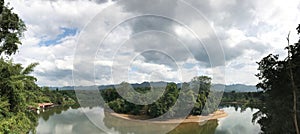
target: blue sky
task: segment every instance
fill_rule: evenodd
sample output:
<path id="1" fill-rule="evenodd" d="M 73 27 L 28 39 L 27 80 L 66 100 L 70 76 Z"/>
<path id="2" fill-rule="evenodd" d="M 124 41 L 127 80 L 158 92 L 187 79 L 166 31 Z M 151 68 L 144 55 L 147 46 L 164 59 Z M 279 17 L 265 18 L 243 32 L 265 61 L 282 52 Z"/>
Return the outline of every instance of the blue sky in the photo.
<path id="1" fill-rule="evenodd" d="M 27 65 L 35 61 L 40 63 L 33 74 L 38 78 L 38 84 L 42 86 L 69 86 L 74 84 L 72 75 L 77 67 L 84 70 L 77 74 L 80 78 L 79 83 L 83 85 L 119 83 L 121 81 L 127 81 L 133 83 L 147 81 L 172 80 L 179 83 L 184 75 L 184 82 L 196 75 L 206 75 L 221 74 L 223 69 L 226 78 L 214 77 L 212 81 L 216 83 L 235 84 L 239 83 L 253 85 L 259 81 L 255 76 L 257 72 L 257 61 L 271 53 L 277 53 L 282 57 L 286 56 L 285 50 L 287 33 L 291 30 L 291 41 L 295 43 L 298 39 L 295 29 L 300 21 L 300 1 L 296 0 L 283 1 L 279 0 L 255 0 L 251 1 L 223 0 L 185 0 L 194 7 L 187 10 L 197 9 L 206 19 L 209 26 L 205 26 L 189 12 L 180 12 L 180 1 L 166 0 L 160 3 L 153 1 L 129 1 L 123 2 L 90 0 L 55 1 L 47 0 L 40 1 L 32 0 L 11 0 L 10 4 L 24 21 L 27 27 L 18 54 L 14 57 L 14 61 Z M 138 17 L 129 21 L 125 21 L 128 17 L 143 14 L 151 11 L 161 11 L 166 15 L 189 20 L 186 25 L 190 26 L 190 30 L 202 29 L 206 32 L 210 27 L 214 32 L 208 32 L 201 40 L 205 42 L 204 47 L 197 42 L 191 33 L 171 19 L 167 21 L 158 17 L 149 18 L 145 17 Z M 208 48 L 211 52 L 211 59 L 221 54 L 215 51 L 216 47 L 214 41 L 213 35 L 216 35 L 224 53 L 225 62 L 224 66 L 210 66 L 206 52 Z M 191 58 L 184 48 L 178 47 L 180 44 L 167 35 L 148 32 L 149 36 L 141 31 L 156 30 L 169 33 L 183 42 L 190 51 Z M 142 53 L 149 48 L 166 52 L 167 56 L 160 56 L 154 53 Z M 85 57 L 79 64 L 74 64 L 75 56 Z M 108 35 L 108 37 L 100 47 L 101 35 Z M 177 60 L 175 64 L 181 66 L 181 72 L 175 66 L 170 57 Z M 85 35 L 86 39 L 78 44 L 81 35 Z M 119 73 L 120 79 L 113 79 L 115 72 Z M 113 30 L 111 25 L 122 23 Z M 124 75 L 130 73 L 130 79 Z M 96 75 L 97 80 L 90 80 Z M 93 51 L 101 53 L 95 55 Z M 93 21 L 98 23 L 91 25 Z M 137 34 L 141 36 L 131 36 Z M 134 60 L 136 56 L 140 57 Z"/>
<path id="2" fill-rule="evenodd" d="M 49 40 L 45 39 L 40 42 L 40 44 L 41 46 L 46 45 L 44 46 L 55 45 L 60 44 L 65 37 L 71 36 L 75 36 L 77 34 L 78 30 L 77 28 L 69 28 L 64 27 L 60 28 L 61 32 L 62 30 L 63 32 L 55 37 L 55 39 L 51 39 Z"/>

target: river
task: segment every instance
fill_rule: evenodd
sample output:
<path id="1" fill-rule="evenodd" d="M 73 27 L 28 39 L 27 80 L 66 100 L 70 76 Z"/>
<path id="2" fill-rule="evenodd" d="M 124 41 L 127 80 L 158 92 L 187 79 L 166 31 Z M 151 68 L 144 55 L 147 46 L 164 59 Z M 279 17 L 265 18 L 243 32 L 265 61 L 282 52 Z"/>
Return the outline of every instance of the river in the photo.
<path id="1" fill-rule="evenodd" d="M 117 120 L 113 117 L 109 117 L 102 113 L 100 117 L 98 112 L 102 112 L 104 113 L 101 107 L 88 108 L 64 107 L 58 107 L 42 112 L 39 116 L 38 125 L 35 131 L 39 134 L 85 134 L 83 133 L 91 134 L 95 134 L 104 133 L 104 131 L 98 128 L 97 125 L 104 126 L 112 133 L 121 133 L 119 134 L 128 133 L 161 133 L 163 129 L 169 130 L 173 130 L 167 133 L 174 134 L 189 133 L 214 134 L 212 133 L 221 134 L 237 134 L 241 133 L 246 134 L 254 134 L 260 132 L 260 127 L 257 123 L 252 123 L 252 114 L 259 110 L 255 109 L 247 108 L 242 110 L 239 106 L 230 106 L 226 107 L 221 107 L 229 116 L 216 120 L 209 121 L 201 124 L 197 123 L 192 123 L 182 124 L 178 126 L 174 129 L 169 129 L 174 126 L 161 124 L 157 125 L 146 124 L 138 122 L 123 121 Z M 89 113 L 89 115 L 95 115 L 92 123 L 84 113 Z"/>

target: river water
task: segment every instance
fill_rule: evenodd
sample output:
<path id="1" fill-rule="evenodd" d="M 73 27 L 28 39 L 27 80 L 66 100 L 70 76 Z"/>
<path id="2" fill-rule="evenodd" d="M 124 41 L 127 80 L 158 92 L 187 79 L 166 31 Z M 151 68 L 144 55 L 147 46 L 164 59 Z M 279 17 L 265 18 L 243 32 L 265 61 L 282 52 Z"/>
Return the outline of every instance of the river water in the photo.
<path id="1" fill-rule="evenodd" d="M 178 125 L 175 129 L 174 125 L 158 124 L 149 124 L 138 122 L 134 122 L 121 120 L 114 117 L 107 116 L 103 111 L 102 107 L 86 108 L 79 108 L 63 107 L 65 108 L 58 107 L 48 110 L 40 114 L 38 124 L 36 131 L 39 134 L 94 134 L 105 133 L 104 129 L 107 129 L 106 132 L 123 134 L 124 133 L 147 133 L 151 134 L 158 133 L 183 134 L 192 134 L 196 133 L 207 134 L 254 134 L 260 132 L 260 127 L 257 123 L 252 123 L 252 114 L 259 110 L 255 109 L 247 108 L 243 110 L 239 107 L 228 106 L 230 107 L 221 107 L 229 116 L 216 120 L 209 121 L 201 124 L 197 123 L 190 123 Z M 89 116 L 93 118 L 92 121 L 87 117 L 85 113 L 89 113 Z M 101 126 L 102 130 L 98 127 Z M 99 112 L 103 112 L 100 115 Z"/>

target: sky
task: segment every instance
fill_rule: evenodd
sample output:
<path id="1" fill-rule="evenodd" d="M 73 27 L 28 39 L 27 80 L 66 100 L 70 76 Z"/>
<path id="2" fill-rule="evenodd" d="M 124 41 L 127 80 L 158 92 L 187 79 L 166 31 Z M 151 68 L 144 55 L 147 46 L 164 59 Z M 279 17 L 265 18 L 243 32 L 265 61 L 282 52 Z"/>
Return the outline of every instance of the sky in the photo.
<path id="1" fill-rule="evenodd" d="M 196 75 L 207 75 L 213 78 L 214 83 L 255 85 L 259 82 L 255 76 L 258 67 L 257 62 L 270 53 L 279 54 L 282 58 L 286 56 L 285 46 L 287 45 L 286 36 L 291 30 L 291 42 L 296 42 L 298 38 L 295 29 L 300 22 L 300 1 L 296 0 L 201 0 L 142 0 L 125 0 L 121 1 L 101 0 L 10 0 L 9 2 L 14 12 L 20 16 L 27 26 L 27 30 L 22 38 L 22 43 L 17 54 L 13 57 L 14 61 L 26 65 L 35 62 L 40 63 L 32 74 L 38 78 L 37 83 L 42 86 L 102 85 L 114 84 L 125 81 L 132 83 L 140 83 L 144 81 L 170 81 L 179 82 L 188 81 Z"/>

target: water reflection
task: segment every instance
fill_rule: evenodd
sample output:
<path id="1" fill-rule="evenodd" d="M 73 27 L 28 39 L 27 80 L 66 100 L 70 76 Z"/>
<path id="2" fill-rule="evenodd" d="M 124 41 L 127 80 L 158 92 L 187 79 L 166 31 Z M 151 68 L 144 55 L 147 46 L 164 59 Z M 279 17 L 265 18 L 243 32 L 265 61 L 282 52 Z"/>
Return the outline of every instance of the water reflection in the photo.
<path id="1" fill-rule="evenodd" d="M 88 133 L 92 134 L 105 133 L 99 129 L 88 120 L 83 111 L 79 110 L 81 109 L 64 107 L 62 108 L 58 108 L 52 109 L 40 114 L 39 123 L 38 127 L 36 129 L 37 133 L 44 134 L 54 134 L 52 133 L 59 134 L 77 134 Z M 94 109 L 90 109 L 91 111 Z"/>
<path id="2" fill-rule="evenodd" d="M 256 134 L 260 132 L 260 127 L 258 124 L 254 123 L 252 123 L 252 117 L 253 113 L 257 112 L 259 110 L 254 108 L 249 108 L 237 107 L 229 106 L 231 107 L 227 107 L 221 108 L 229 115 L 225 118 L 223 118 L 219 119 L 219 126 L 217 127 L 216 134 L 235 134 L 239 133 L 248 134 Z"/>
<path id="3" fill-rule="evenodd" d="M 116 130 L 119 132 L 124 133 L 146 134 L 158 134 L 162 133 L 175 134 L 193 134 L 197 133 L 206 134 L 214 134 L 215 130 L 218 125 L 218 121 L 216 120 L 212 120 L 207 122 L 203 124 L 195 123 L 186 123 L 177 125 L 177 124 L 154 123 L 144 122 L 134 121 L 130 121 L 116 117 L 113 116 L 107 113 L 104 119 L 105 124 L 108 128 Z"/>
<path id="4" fill-rule="evenodd" d="M 216 120 L 212 120 L 205 123 L 206 124 L 201 125 L 198 123 L 192 123 L 182 124 L 180 125 L 170 132 L 167 134 L 214 134 L 216 129 L 218 125 L 218 121 Z"/>
<path id="5" fill-rule="evenodd" d="M 168 127 L 173 127 L 172 125 L 164 124 L 150 124 L 124 120 L 116 119 L 116 117 L 110 116 L 104 113 L 102 108 L 98 107 L 94 108 L 87 108 L 79 109 L 76 107 L 71 108 L 67 107 L 60 108 L 55 108 L 41 113 L 39 120 L 39 124 L 36 129 L 37 133 L 48 134 L 56 133 L 57 134 L 78 134 L 87 133 L 92 134 L 105 133 L 97 127 L 91 122 L 87 118 L 83 111 L 91 113 L 95 113 L 95 118 L 101 123 L 111 130 L 114 133 L 163 133 L 159 130 L 165 129 L 168 130 Z M 228 115 L 227 117 L 217 120 L 208 121 L 206 124 L 200 125 L 197 123 L 191 123 L 181 124 L 168 133 L 171 134 L 192 133 L 211 134 L 215 133 L 220 134 L 233 134 L 237 133 L 250 134 L 254 134 L 260 132 L 260 128 L 258 124 L 252 124 L 251 120 L 252 118 L 252 114 L 258 110 L 248 108 L 244 109 L 237 107 L 230 106 L 222 108 Z M 103 113 L 101 117 L 96 117 L 102 109 Z"/>

